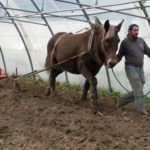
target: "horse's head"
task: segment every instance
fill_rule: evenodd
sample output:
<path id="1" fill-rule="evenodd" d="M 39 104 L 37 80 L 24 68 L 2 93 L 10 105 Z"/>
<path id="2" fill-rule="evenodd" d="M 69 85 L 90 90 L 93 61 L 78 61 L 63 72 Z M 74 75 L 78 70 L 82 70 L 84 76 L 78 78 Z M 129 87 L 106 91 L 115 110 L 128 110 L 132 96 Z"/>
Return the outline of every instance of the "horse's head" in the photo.
<path id="1" fill-rule="evenodd" d="M 116 52 L 118 48 L 118 45 L 120 40 L 118 34 L 119 30 L 120 31 L 123 21 L 123 19 L 117 26 L 111 25 L 110 24 L 108 19 L 104 24 L 103 26 L 97 17 L 95 19 L 95 26 L 94 26 L 96 31 L 97 37 L 97 42 L 99 46 L 98 52 L 100 50 L 102 51 L 103 55 L 105 58 L 105 63 L 109 68 L 114 66 L 117 62 Z"/>

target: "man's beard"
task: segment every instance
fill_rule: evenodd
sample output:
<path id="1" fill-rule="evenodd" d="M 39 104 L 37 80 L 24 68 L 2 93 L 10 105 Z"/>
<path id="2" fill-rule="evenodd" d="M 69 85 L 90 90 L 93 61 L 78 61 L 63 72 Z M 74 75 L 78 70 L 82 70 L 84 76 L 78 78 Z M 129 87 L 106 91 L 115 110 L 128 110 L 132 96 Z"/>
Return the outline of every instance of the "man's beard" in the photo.
<path id="1" fill-rule="evenodd" d="M 138 34 L 130 36 L 134 39 L 137 39 L 138 38 Z"/>

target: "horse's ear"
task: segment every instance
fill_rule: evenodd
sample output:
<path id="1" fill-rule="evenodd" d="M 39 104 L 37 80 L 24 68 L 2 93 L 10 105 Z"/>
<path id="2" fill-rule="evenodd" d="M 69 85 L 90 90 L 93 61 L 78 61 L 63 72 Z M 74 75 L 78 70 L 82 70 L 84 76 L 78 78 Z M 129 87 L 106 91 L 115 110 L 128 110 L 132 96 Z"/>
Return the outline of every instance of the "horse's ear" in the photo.
<path id="1" fill-rule="evenodd" d="M 118 33 L 120 31 L 122 24 L 124 20 L 124 18 L 117 26 Z"/>
<path id="2" fill-rule="evenodd" d="M 102 24 L 98 18 L 99 17 L 94 16 L 95 20 L 95 25 L 98 25 L 96 24 L 101 25 L 102 25 Z"/>
<path id="3" fill-rule="evenodd" d="M 110 25 L 109 20 L 106 20 L 104 24 L 104 28 L 106 32 L 108 32 Z"/>
<path id="4" fill-rule="evenodd" d="M 94 23 L 90 23 L 90 27 L 93 29 L 95 29 L 95 24 Z"/>
<path id="5" fill-rule="evenodd" d="M 97 24 L 92 23 L 91 22 L 90 27 L 96 31 L 94 32 L 97 32 L 99 28 L 99 25 Z"/>

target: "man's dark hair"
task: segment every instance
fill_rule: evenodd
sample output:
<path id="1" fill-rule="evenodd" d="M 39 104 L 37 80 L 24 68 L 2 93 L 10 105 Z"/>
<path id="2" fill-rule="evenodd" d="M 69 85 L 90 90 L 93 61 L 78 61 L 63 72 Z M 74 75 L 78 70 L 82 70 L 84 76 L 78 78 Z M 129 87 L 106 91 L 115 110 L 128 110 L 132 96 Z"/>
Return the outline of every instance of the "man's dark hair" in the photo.
<path id="1" fill-rule="evenodd" d="M 128 29 L 128 32 L 130 30 L 131 31 L 132 30 L 134 26 L 139 27 L 137 24 L 131 24 Z"/>
<path id="2" fill-rule="evenodd" d="M 133 28 L 135 26 L 139 28 L 140 27 L 136 24 L 131 24 L 128 29 L 128 31 L 127 38 L 129 35 L 129 30 L 130 32 Z"/>

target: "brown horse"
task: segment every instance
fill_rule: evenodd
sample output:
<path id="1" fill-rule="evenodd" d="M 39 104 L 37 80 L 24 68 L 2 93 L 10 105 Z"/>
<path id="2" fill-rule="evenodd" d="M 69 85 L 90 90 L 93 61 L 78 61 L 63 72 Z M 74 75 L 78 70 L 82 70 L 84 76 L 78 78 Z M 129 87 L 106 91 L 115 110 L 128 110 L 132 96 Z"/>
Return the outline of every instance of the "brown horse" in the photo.
<path id="1" fill-rule="evenodd" d="M 53 97 L 56 93 L 55 88 L 55 79 L 58 75 L 64 71 L 66 71 L 70 72 L 74 74 L 82 74 L 86 79 L 85 83 L 84 84 L 83 92 L 81 96 L 81 100 L 83 100 L 87 98 L 87 94 L 90 87 L 91 85 L 91 96 L 92 104 L 98 103 L 97 102 L 98 95 L 97 92 L 97 80 L 95 76 L 99 71 L 103 64 L 107 65 L 109 67 L 113 67 L 117 62 L 116 52 L 118 48 L 118 44 L 120 40 L 118 34 L 122 25 L 123 21 L 116 26 L 110 24 L 108 20 L 104 23 L 104 25 L 101 23 L 97 17 L 95 17 L 95 24 L 92 24 L 92 25 L 91 29 L 83 33 L 78 34 L 74 34 L 70 33 L 60 32 L 56 34 L 52 37 L 48 43 L 47 48 L 47 55 L 45 63 L 45 67 L 53 66 L 54 65 L 61 62 L 66 61 L 58 66 L 51 68 L 50 71 L 49 79 L 50 85 L 47 91 L 47 95 L 51 94 Z M 69 59 L 73 57 L 75 58 L 73 59 Z M 69 60 L 67 61 L 64 60 Z"/>

